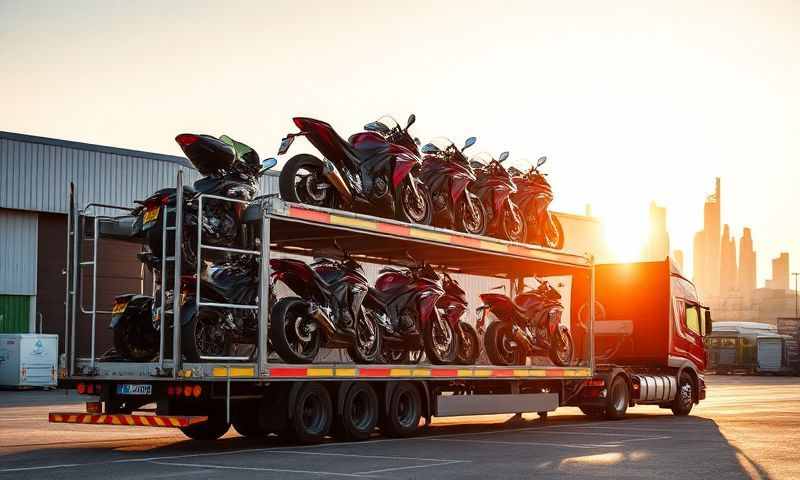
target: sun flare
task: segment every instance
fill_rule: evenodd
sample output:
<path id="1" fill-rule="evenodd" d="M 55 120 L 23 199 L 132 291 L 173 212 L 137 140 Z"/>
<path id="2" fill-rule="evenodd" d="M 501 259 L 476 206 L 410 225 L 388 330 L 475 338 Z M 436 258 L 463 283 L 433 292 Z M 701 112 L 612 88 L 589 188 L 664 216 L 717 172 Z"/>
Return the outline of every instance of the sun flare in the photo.
<path id="1" fill-rule="evenodd" d="M 610 256 L 609 260 L 615 262 L 630 262 L 640 260 L 650 229 L 650 223 L 646 212 L 630 208 L 622 208 L 601 215 L 605 240 Z"/>

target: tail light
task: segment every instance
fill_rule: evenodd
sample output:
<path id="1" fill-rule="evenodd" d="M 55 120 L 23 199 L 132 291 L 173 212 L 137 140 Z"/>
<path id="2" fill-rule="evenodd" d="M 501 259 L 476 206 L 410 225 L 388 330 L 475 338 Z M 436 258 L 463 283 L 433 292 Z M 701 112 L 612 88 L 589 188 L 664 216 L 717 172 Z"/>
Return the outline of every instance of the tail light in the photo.
<path id="1" fill-rule="evenodd" d="M 86 393 L 90 395 L 92 395 L 95 393 L 94 390 L 94 385 L 92 384 L 88 384 L 86 387 Z"/>
<path id="2" fill-rule="evenodd" d="M 198 398 L 202 393 L 202 387 L 199 385 L 195 385 L 192 390 L 192 393 L 193 397 Z"/>
<path id="3" fill-rule="evenodd" d="M 167 395 L 171 397 L 172 396 L 175 394 L 175 389 L 173 385 L 168 385 L 167 390 Z"/>
<path id="4" fill-rule="evenodd" d="M 590 387 L 604 387 L 605 385 L 605 380 L 601 378 L 599 379 L 592 379 L 588 380 L 585 382 L 585 386 Z"/>
<path id="5" fill-rule="evenodd" d="M 76 390 L 78 394 L 84 394 L 86 391 L 86 385 L 82 383 L 78 383 L 76 387 Z"/>
<path id="6" fill-rule="evenodd" d="M 185 148 L 190 146 L 199 140 L 199 136 L 192 134 L 179 134 L 175 139 L 177 143 L 182 147 L 180 148 Z"/>
<path id="7" fill-rule="evenodd" d="M 191 397 L 192 396 L 193 388 L 191 385 L 185 385 L 183 389 L 183 396 L 187 397 Z"/>

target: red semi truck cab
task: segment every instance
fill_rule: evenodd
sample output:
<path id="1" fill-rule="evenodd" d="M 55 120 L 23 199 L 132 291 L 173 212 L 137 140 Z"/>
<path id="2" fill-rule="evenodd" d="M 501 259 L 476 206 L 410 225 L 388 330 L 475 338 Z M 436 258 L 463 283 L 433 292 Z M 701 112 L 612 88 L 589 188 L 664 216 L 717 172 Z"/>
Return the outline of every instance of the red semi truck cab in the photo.
<path id="1" fill-rule="evenodd" d="M 622 418 L 627 408 L 639 404 L 653 404 L 672 409 L 676 415 L 687 415 L 694 404 L 705 398 L 705 384 L 703 375 L 706 367 L 706 354 L 704 339 L 711 331 L 711 318 L 709 309 L 702 304 L 695 287 L 668 258 L 661 262 L 646 262 L 596 265 L 595 286 L 596 297 L 594 330 L 596 377 L 584 383 L 574 403 L 588 415 Z"/>

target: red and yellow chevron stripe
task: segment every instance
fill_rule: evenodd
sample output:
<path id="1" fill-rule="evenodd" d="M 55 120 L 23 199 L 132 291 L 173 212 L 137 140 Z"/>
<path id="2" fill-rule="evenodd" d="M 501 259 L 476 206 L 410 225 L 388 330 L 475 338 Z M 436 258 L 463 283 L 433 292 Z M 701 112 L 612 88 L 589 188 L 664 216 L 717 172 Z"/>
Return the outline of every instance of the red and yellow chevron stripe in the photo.
<path id="1" fill-rule="evenodd" d="M 529 367 L 501 368 L 489 366 L 464 366 L 459 368 L 447 367 L 380 367 L 362 366 L 355 368 L 349 365 L 340 367 L 335 366 L 303 367 L 289 367 L 275 366 L 269 368 L 268 376 L 275 378 L 310 378 L 333 377 L 368 378 L 395 378 L 399 377 L 414 378 L 424 377 L 439 378 L 510 378 L 587 378 L 591 376 L 591 370 L 586 367 Z"/>
<path id="2" fill-rule="evenodd" d="M 187 427 L 191 425 L 207 421 L 207 416 L 169 416 L 147 415 L 102 414 L 72 413 L 61 413 L 53 412 L 49 414 L 49 422 L 54 423 L 73 423 L 107 425 L 160 427 L 175 428 Z"/>

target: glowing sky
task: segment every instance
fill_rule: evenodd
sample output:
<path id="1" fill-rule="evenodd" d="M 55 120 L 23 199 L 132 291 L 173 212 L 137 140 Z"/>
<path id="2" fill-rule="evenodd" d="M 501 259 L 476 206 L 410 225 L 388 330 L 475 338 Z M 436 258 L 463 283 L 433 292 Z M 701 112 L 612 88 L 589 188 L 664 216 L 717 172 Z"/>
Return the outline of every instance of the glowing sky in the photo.
<path id="1" fill-rule="evenodd" d="M 758 257 L 759 286 L 770 273 L 769 259 L 790 250 L 793 271 L 800 270 L 800 227 L 796 219 L 800 169 L 800 3 L 788 1 L 718 2 L 367 2 L 303 1 L 240 3 L 235 7 L 197 2 L 39 2 L 0 1 L 0 129 L 179 155 L 173 136 L 184 131 L 229 134 L 253 146 L 265 156 L 273 155 L 283 134 L 295 130 L 289 118 L 302 114 L 328 120 L 345 136 L 386 112 L 403 119 L 412 111 L 418 115 L 414 133 L 423 139 L 444 135 L 459 141 L 472 134 L 479 138 L 473 152 L 511 150 L 511 159 L 550 157 L 546 167 L 557 195 L 554 209 L 582 213 L 586 203 L 613 228 L 641 229 L 650 199 L 667 207 L 672 246 L 685 250 L 690 267 L 692 234 L 702 226 L 702 202 L 717 175 L 723 178 L 723 218 L 738 238 L 744 225 L 752 226 Z"/>

